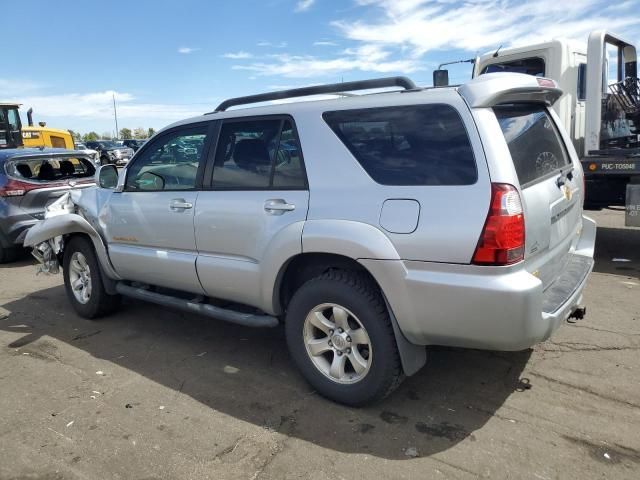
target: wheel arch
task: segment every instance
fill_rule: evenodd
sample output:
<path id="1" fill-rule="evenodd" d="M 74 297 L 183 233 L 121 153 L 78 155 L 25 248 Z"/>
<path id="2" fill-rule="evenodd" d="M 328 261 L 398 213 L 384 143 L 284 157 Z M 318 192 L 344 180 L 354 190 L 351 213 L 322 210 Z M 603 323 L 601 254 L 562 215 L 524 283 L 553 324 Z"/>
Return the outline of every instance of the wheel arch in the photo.
<path id="1" fill-rule="evenodd" d="M 426 364 L 426 347 L 413 344 L 406 339 L 399 326 L 398 322 L 381 286 L 374 276 L 363 264 L 348 256 L 336 253 L 320 252 L 308 252 L 293 256 L 282 267 L 278 273 L 274 287 L 273 298 L 274 309 L 278 315 L 282 315 L 286 310 L 287 305 L 297 289 L 307 281 L 332 269 L 338 269 L 358 272 L 366 276 L 379 291 L 383 298 L 389 313 L 396 343 L 405 375 L 409 376 L 414 374 Z"/>
<path id="2" fill-rule="evenodd" d="M 48 218 L 39 222 L 28 230 L 24 240 L 25 247 L 34 247 L 41 243 L 58 236 L 83 235 L 89 238 L 92 243 L 104 277 L 113 280 L 120 280 L 120 277 L 113 267 L 109 258 L 106 246 L 102 238 L 95 229 L 86 219 L 79 215 L 74 213 L 69 213 Z"/>

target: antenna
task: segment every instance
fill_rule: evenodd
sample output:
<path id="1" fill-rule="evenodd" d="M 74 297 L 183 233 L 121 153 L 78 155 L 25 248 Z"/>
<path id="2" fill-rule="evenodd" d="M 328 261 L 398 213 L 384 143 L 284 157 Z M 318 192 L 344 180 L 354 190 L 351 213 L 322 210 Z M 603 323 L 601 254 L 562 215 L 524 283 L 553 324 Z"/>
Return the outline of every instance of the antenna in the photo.
<path id="1" fill-rule="evenodd" d="M 493 55 L 493 59 L 494 58 L 498 57 L 499 52 L 503 45 L 500 45 Z"/>

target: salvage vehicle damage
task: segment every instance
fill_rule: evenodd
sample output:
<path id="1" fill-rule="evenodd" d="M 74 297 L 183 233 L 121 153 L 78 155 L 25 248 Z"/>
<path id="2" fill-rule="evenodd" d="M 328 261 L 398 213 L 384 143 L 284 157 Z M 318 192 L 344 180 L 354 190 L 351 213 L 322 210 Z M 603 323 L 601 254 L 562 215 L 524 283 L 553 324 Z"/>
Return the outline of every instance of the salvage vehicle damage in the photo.
<path id="1" fill-rule="evenodd" d="M 120 279 L 110 262 L 104 240 L 99 232 L 102 232 L 100 216 L 104 205 L 109 195 L 108 191 L 94 187 L 68 192 L 45 208 L 44 220 L 35 225 L 28 231 L 24 240 L 24 246 L 33 247 L 32 253 L 40 263 L 38 272 L 55 274 L 59 273 L 65 242 L 71 234 L 87 234 L 91 240 L 101 267 L 101 271 L 106 278 L 105 287 Z"/>

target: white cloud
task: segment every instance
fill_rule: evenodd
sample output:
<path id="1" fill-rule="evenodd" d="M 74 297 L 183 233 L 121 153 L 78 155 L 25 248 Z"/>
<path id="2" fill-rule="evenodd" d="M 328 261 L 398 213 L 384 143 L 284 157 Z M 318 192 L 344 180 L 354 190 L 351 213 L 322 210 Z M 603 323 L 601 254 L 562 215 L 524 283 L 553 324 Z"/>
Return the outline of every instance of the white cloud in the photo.
<path id="1" fill-rule="evenodd" d="M 311 7 L 315 2 L 315 0 L 299 0 L 296 4 L 295 11 L 297 12 L 301 12 L 306 11 L 311 8 Z"/>
<path id="2" fill-rule="evenodd" d="M 233 59 L 248 59 L 254 57 L 251 53 L 243 51 L 237 51 L 239 52 L 234 52 L 226 53 L 222 55 L 224 58 Z"/>
<path id="3" fill-rule="evenodd" d="M 354 71 L 362 71 L 383 73 L 398 72 L 412 72 L 422 68 L 419 61 L 410 59 L 386 60 L 390 53 L 376 49 L 371 58 L 357 56 L 355 52 L 346 52 L 340 57 L 328 59 L 324 59 L 309 55 L 300 55 L 280 54 L 268 56 L 271 61 L 256 62 L 246 65 L 234 65 L 231 69 L 253 71 L 256 75 L 269 76 L 280 76 L 294 78 L 302 78 L 319 77 Z"/>
<path id="4" fill-rule="evenodd" d="M 579 2 L 560 2 L 556 0 L 482 0 L 465 1 L 450 0 L 355 0 L 359 5 L 373 9 L 378 15 L 367 15 L 372 20 L 340 20 L 332 23 L 348 39 L 362 43 L 405 48 L 413 57 L 419 57 L 432 50 L 461 49 L 473 52 L 490 49 L 502 44 L 506 46 L 540 42 L 556 37 L 576 38 L 585 41 L 589 32 L 603 27 L 616 31 L 624 31 L 629 27 L 640 24 L 640 18 L 634 10 L 637 4 L 627 2 L 611 8 L 601 0 L 583 0 Z"/>
<path id="5" fill-rule="evenodd" d="M 21 79 L 12 79 L 0 78 L 0 96 L 1 94 L 0 101 L 4 101 L 9 97 L 19 96 L 37 90 L 43 86 L 37 82 Z"/>
<path id="6" fill-rule="evenodd" d="M 201 114 L 212 109 L 213 104 L 191 105 L 178 105 L 155 103 L 136 102 L 134 96 L 128 93 L 108 90 L 106 91 L 81 94 L 77 93 L 27 96 L 22 99 L 22 103 L 26 106 L 32 106 L 38 116 L 55 117 L 75 117 L 87 119 L 113 119 L 113 95 L 115 95 L 119 119 L 136 118 L 150 118 L 167 122 Z"/>
<path id="7" fill-rule="evenodd" d="M 257 46 L 262 47 L 282 48 L 286 48 L 288 44 L 287 43 L 287 42 L 274 43 L 267 41 L 261 41 L 257 43 Z"/>
<path id="8" fill-rule="evenodd" d="M 335 42 L 329 41 L 317 41 L 312 44 L 315 46 L 335 46 L 339 45 Z"/>
<path id="9" fill-rule="evenodd" d="M 196 51 L 200 50 L 200 48 L 186 47 L 181 47 L 179 48 L 178 49 L 178 53 L 183 54 L 190 54 Z"/>

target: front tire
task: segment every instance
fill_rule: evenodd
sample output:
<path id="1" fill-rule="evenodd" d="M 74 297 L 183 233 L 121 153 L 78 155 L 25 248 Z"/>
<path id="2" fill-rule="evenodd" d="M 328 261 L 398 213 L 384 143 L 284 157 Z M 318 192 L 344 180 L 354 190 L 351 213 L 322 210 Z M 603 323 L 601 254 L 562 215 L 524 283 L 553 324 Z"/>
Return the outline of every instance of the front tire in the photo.
<path id="1" fill-rule="evenodd" d="M 85 237 L 73 237 L 65 247 L 63 262 L 63 274 L 66 293 L 75 311 L 83 318 L 92 319 L 103 316 L 115 310 L 120 305 L 120 295 L 109 295 L 105 290 L 100 271 L 100 267 L 92 243 Z"/>
<path id="2" fill-rule="evenodd" d="M 404 377 L 389 314 L 378 287 L 362 273 L 334 270 L 308 281 L 298 289 L 289 303 L 285 328 L 288 347 L 295 363 L 307 381 L 322 395 L 337 402 L 351 406 L 361 406 L 381 400 L 393 391 L 401 382 Z"/>

